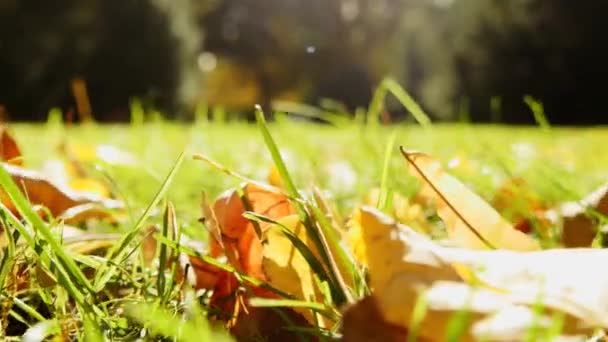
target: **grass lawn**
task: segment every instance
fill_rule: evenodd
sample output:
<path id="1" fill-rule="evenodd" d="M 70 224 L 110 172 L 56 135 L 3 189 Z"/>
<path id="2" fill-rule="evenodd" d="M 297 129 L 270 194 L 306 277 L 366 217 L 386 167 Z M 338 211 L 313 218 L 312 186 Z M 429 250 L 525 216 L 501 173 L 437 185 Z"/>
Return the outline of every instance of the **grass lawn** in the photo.
<path id="1" fill-rule="evenodd" d="M 339 128 L 330 126 L 282 121 L 268 125 L 297 187 L 306 191 L 316 185 L 327 192 L 344 217 L 348 217 L 370 191 L 380 186 L 388 143 L 394 139 L 387 170 L 387 189 L 410 197 L 417 189 L 419 184 L 408 173 L 406 164 L 397 147 L 425 152 L 440 159 L 452 174 L 456 176 L 489 201 L 506 181 L 513 178 L 524 179 L 527 188 L 537 194 L 547 206 L 580 198 L 608 180 L 608 154 L 604 153 L 608 132 L 606 128 L 552 128 L 545 130 L 533 127 L 513 127 L 485 125 L 438 124 L 427 128 L 412 125 L 369 127 L 348 124 Z M 134 166 L 100 165 L 94 175 L 109 181 L 112 189 L 127 205 L 128 222 L 117 226 L 99 226 L 106 232 L 126 234 L 131 231 L 146 208 L 153 200 L 180 154 L 185 151 L 185 157 L 163 198 L 174 203 L 177 223 L 184 228 L 184 232 L 205 231 L 198 220 L 202 215 L 200 205 L 203 191 L 213 198 L 225 190 L 236 187 L 240 181 L 192 157 L 192 153 L 202 153 L 232 170 L 249 178 L 265 182 L 274 163 L 257 126 L 240 123 L 186 125 L 160 122 L 141 125 L 89 125 L 69 127 L 50 125 L 15 124 L 10 128 L 22 150 L 25 166 L 37 169 L 50 159 L 59 158 L 58 145 L 65 140 L 72 146 L 84 148 L 101 144 L 115 146 L 134 155 L 137 161 Z M 59 285 L 45 288 L 33 284 L 31 289 L 12 293 L 6 298 L 17 298 L 22 304 L 12 306 L 14 314 L 9 315 L 15 327 L 6 330 L 22 333 L 40 321 L 51 320 L 47 333 L 53 335 L 59 325 L 62 332 L 71 331 L 63 322 L 76 312 L 69 304 L 69 291 L 59 290 L 65 283 L 59 279 Z M 85 297 L 92 315 L 108 315 L 100 326 L 113 329 L 114 338 L 132 339 L 140 333 L 138 324 L 124 318 L 123 304 L 152 301 L 157 284 L 152 271 L 146 273 L 134 267 L 125 271 L 131 278 L 115 277 L 106 285 L 131 284 L 135 289 L 121 297 L 116 295 L 102 298 Z M 177 292 L 169 295 L 167 306 L 181 312 L 188 299 Z M 163 202 L 159 202 L 141 229 L 151 223 L 162 225 Z M 158 331 L 166 335 L 172 335 L 171 327 L 158 326 Z M 57 300 L 45 301 L 45 297 L 58 296 Z M 40 311 L 38 316 L 27 310 Z M 77 325 L 83 319 L 75 318 Z"/>
<path id="2" fill-rule="evenodd" d="M 380 185 L 386 146 L 391 134 L 397 135 L 391 155 L 389 187 L 409 196 L 416 188 L 407 172 L 406 163 L 398 151 L 399 146 L 427 153 L 452 166 L 450 172 L 467 182 L 477 192 L 490 199 L 498 187 L 510 177 L 520 177 L 548 203 L 578 199 L 607 180 L 608 154 L 603 152 L 608 133 L 607 128 L 554 128 L 548 132 L 532 127 L 440 125 L 425 129 L 415 126 L 398 126 L 371 128 L 348 126 L 342 128 L 302 123 L 282 123 L 269 127 L 299 188 L 306 189 L 314 185 L 330 190 L 346 213 L 372 188 Z M 96 125 L 63 129 L 32 125 L 16 125 L 11 128 L 23 151 L 25 164 L 38 169 L 49 158 L 58 156 L 57 147 L 64 139 L 77 146 L 112 145 L 134 154 L 140 163 L 136 167 L 108 166 L 104 170 L 116 184 L 117 189 L 134 208 L 144 208 L 151 200 L 181 152 L 202 153 L 235 171 L 255 180 L 266 181 L 273 162 L 256 125 L 233 124 L 183 125 L 164 123 L 136 127 L 124 125 Z M 201 190 L 214 196 L 240 182 L 198 161 L 187 157 L 170 189 L 167 197 L 176 203 L 177 209 L 189 220 L 198 218 Z"/>

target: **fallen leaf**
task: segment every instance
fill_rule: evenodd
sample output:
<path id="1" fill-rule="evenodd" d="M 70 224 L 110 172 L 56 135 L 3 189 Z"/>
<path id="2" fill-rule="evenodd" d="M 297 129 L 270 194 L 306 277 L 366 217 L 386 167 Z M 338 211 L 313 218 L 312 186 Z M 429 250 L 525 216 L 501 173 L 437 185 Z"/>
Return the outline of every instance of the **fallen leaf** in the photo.
<path id="1" fill-rule="evenodd" d="M 64 214 L 69 210 L 84 205 L 91 205 L 80 209 L 87 209 L 80 212 L 79 216 L 67 215 L 65 218 L 71 217 L 73 221 L 78 221 L 72 218 L 76 217 L 81 220 L 93 217 L 107 217 L 108 210 L 123 208 L 123 205 L 121 201 L 110 199 L 106 199 L 84 192 L 78 192 L 64 186 L 58 185 L 41 173 L 5 163 L 2 165 L 12 177 L 17 185 L 33 205 L 39 205 L 45 207 L 55 217 L 59 217 Z M 4 191 L 1 191 L 1 197 L 3 202 L 13 213 L 18 214 L 16 209 Z"/>
<path id="2" fill-rule="evenodd" d="M 415 305 L 422 295 L 428 309 L 424 317 L 415 328 L 419 337 L 434 340 L 444 340 L 453 318 L 465 309 L 469 316 L 465 322 L 460 340 L 466 341 L 487 338 L 500 341 L 501 336 L 509 336 L 509 340 L 521 340 L 532 327 L 542 328 L 549 332 L 556 317 L 561 316 L 565 319 L 561 332 L 562 336 L 591 335 L 596 328 L 608 329 L 608 274 L 597 272 L 597 265 L 608 261 L 608 250 L 594 249 L 557 249 L 542 251 L 477 250 L 441 246 L 408 227 L 397 223 L 373 208 L 361 207 L 350 222 L 353 234 L 359 238 L 355 247 L 357 254 L 363 254 L 368 266 L 373 296 L 385 322 L 407 329 L 412 329 L 411 324 Z M 538 312 L 539 305 L 545 308 Z M 469 273 L 461 272 L 464 267 Z"/>
<path id="3" fill-rule="evenodd" d="M 149 267 L 155 259 L 157 252 L 157 248 L 158 242 L 155 237 L 155 234 L 159 233 L 160 231 L 159 227 L 155 225 L 150 225 L 145 229 L 143 231 L 143 236 L 141 242 L 141 252 L 143 263 L 144 265 Z"/>
<path id="4" fill-rule="evenodd" d="M 21 158 L 22 154 L 16 142 L 11 135 L 10 135 L 6 126 L 0 126 L 0 155 L 2 160 L 10 164 L 20 166 L 23 164 L 23 160 Z"/>
<path id="5" fill-rule="evenodd" d="M 318 259 L 318 255 L 315 250 L 312 242 L 309 242 L 305 227 L 299 220 L 298 215 L 291 215 L 278 220 L 278 224 L 272 225 L 265 229 L 266 242 L 263 248 L 263 261 L 262 265 L 266 281 L 274 287 L 292 296 L 296 299 L 303 301 L 315 301 L 322 302 L 322 298 L 316 286 L 314 278 L 314 274 L 306 260 L 294 245 L 290 239 L 285 236 L 283 229 L 287 229 L 310 249 L 314 256 Z M 300 313 L 307 319 L 310 324 L 314 324 L 315 321 L 313 313 L 308 309 L 298 308 L 294 310 Z"/>
<path id="6" fill-rule="evenodd" d="M 567 247 L 590 247 L 598 232 L 599 226 L 598 219 L 587 213 L 589 209 L 594 211 L 602 215 L 608 215 L 608 184 L 604 184 L 587 196 L 578 202 L 571 202 L 560 205 L 555 211 L 562 217 L 563 223 L 561 237 L 562 244 Z"/>
<path id="7" fill-rule="evenodd" d="M 443 170 L 439 161 L 419 152 L 408 152 L 402 149 L 402 153 L 407 160 L 411 171 L 422 183 L 420 195 L 434 201 L 439 215 L 445 224 L 449 238 L 457 246 L 480 249 L 495 248 L 500 248 L 518 250 L 537 250 L 541 247 L 536 240 L 516 230 L 494 209 L 480 197 L 455 178 Z"/>
<path id="8" fill-rule="evenodd" d="M 234 190 L 223 193 L 215 202 L 213 208 L 217 222 L 222 234 L 222 240 L 226 251 L 235 253 L 239 263 L 234 265 L 238 270 L 262 280 L 265 279 L 262 267 L 262 243 L 261 238 L 256 231 L 256 224 L 243 217 L 243 213 L 247 210 L 238 191 Z M 244 199 L 248 202 L 249 210 L 272 219 L 278 219 L 295 213 L 295 209 L 286 196 L 281 194 L 268 191 L 252 184 L 244 184 L 242 190 Z M 217 251 L 221 249 L 219 241 L 214 238 L 212 242 L 212 251 Z M 261 230 L 268 223 L 258 223 Z"/>
<path id="9" fill-rule="evenodd" d="M 200 258 L 194 257 L 189 257 L 189 262 L 194 272 L 195 280 L 195 289 L 203 289 L 214 290 L 221 279 L 234 279 L 234 286 L 228 286 L 222 285 L 222 288 L 227 288 L 231 290 L 223 292 L 230 294 L 232 293 L 238 284 L 236 277 L 230 277 L 230 272 L 209 263 Z M 232 283 L 230 280 L 228 283 Z"/>
<path id="10" fill-rule="evenodd" d="M 509 218 L 513 222 L 517 222 L 526 217 L 527 213 L 535 211 L 546 210 L 546 206 L 537 194 L 532 191 L 526 183 L 524 179 L 515 177 L 507 180 L 497 189 L 492 200 L 492 206 L 497 210 L 501 212 Z"/>
<path id="11" fill-rule="evenodd" d="M 238 315 L 236 324 L 231 330 L 232 335 L 239 341 L 274 341 L 278 342 L 287 341 L 296 341 L 302 338 L 307 341 L 316 341 L 317 339 L 308 334 L 289 329 L 290 325 L 294 327 L 305 328 L 312 328 L 303 316 L 293 310 L 286 308 L 249 307 L 247 311 L 243 310 Z M 285 320 L 288 319 L 289 323 Z"/>
<path id="12" fill-rule="evenodd" d="M 286 231 L 308 246 L 306 231 L 286 196 L 271 192 L 251 184 L 246 184 L 242 186 L 243 199 L 235 189 L 221 194 L 212 206 L 208 205 L 204 197 L 202 207 L 204 221 L 211 233 L 212 245 L 209 255 L 217 258 L 222 252 L 227 256 L 228 262 L 238 271 L 266 282 L 274 288 L 302 301 L 321 300 L 315 283 L 314 274 L 307 261 L 289 238 L 285 235 Z M 282 331 L 287 323 L 265 318 L 272 309 L 251 308 L 247 303 L 247 299 L 252 297 L 279 298 L 277 294 L 263 288 L 240 282 L 234 274 L 209 263 L 200 258 L 189 257 L 196 277 L 196 288 L 214 289 L 209 304 L 221 313 L 219 317 L 227 323 L 237 334 L 254 335 L 258 333 L 271 337 Z M 310 309 L 300 308 L 283 308 L 288 316 L 303 321 L 305 326 L 310 326 L 316 322 L 314 315 Z M 275 220 L 278 224 L 259 222 L 263 236 L 259 237 L 253 223 L 242 216 L 247 209 Z M 292 333 L 284 332 L 276 336 L 296 336 Z M 325 320 L 320 317 L 318 324 L 324 324 Z"/>
<path id="13" fill-rule="evenodd" d="M 414 200 L 410 200 L 399 193 L 393 192 L 392 197 L 392 206 L 385 211 L 401 223 L 406 224 L 417 230 L 430 234 L 433 230 L 433 226 L 429 221 L 422 205 Z M 372 188 L 366 195 L 363 202 L 364 205 L 372 206 L 376 206 L 378 202 L 380 194 L 380 188 Z"/>
<path id="14" fill-rule="evenodd" d="M 220 194 L 212 206 L 208 204 L 204 195 L 201 207 L 203 214 L 203 220 L 210 233 L 209 256 L 215 258 L 225 255 L 229 264 L 238 272 L 251 276 L 261 280 L 266 280 L 266 275 L 263 268 L 263 250 L 262 241 L 253 222 L 246 219 L 243 215 L 247 209 L 273 219 L 277 219 L 294 214 L 295 210 L 287 198 L 283 195 L 266 190 L 252 184 L 242 184 L 241 189 L 243 198 L 237 190 L 230 190 Z M 222 319 L 230 322 L 234 321 L 239 314 L 240 303 L 237 299 L 237 291 L 242 284 L 234 274 L 209 263 L 200 258 L 193 256 L 189 256 L 189 261 L 192 266 L 196 280 L 196 288 L 212 289 L 213 293 L 210 304 L 218 310 L 225 313 Z M 263 297 L 277 298 L 277 296 L 267 290 L 249 285 L 248 288 L 252 295 Z M 261 230 L 266 229 L 267 223 L 256 223 Z M 246 206 L 243 201 L 247 202 Z"/>
<path id="15" fill-rule="evenodd" d="M 342 318 L 342 330 L 344 342 L 359 342 L 376 341 L 399 342 L 406 341 L 408 336 L 408 332 L 406 328 L 385 321 L 382 313 L 376 301 L 375 297 L 367 297 L 356 303 L 346 309 Z M 424 342 L 424 339 L 417 340 Z"/>

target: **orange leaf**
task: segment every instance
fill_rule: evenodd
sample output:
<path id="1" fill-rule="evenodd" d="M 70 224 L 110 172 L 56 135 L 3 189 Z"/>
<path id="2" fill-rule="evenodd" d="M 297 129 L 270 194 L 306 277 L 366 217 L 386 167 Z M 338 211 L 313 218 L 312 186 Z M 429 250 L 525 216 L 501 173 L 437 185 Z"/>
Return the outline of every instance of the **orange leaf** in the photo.
<path id="1" fill-rule="evenodd" d="M 246 210 L 243 201 L 236 190 L 232 190 L 221 195 L 216 201 L 213 207 L 213 211 L 222 235 L 223 243 L 229 257 L 230 252 L 234 253 L 238 260 L 238 264 L 234 266 L 240 271 L 260 279 L 265 279 L 262 267 L 262 242 L 256 231 L 254 224 L 245 218 L 243 214 Z M 246 184 L 242 186 L 243 195 L 247 201 L 251 211 L 268 217 L 272 219 L 278 219 L 295 213 L 295 209 L 286 196 L 278 193 L 274 193 L 252 184 Z M 218 251 L 220 242 L 212 238 L 212 251 Z M 268 224 L 260 223 L 260 228 L 262 229 Z"/>
<path id="2" fill-rule="evenodd" d="M 3 161 L 15 165 L 22 166 L 23 162 L 21 158 L 22 154 L 16 142 L 10 134 L 5 126 L 0 126 L 0 155 Z"/>

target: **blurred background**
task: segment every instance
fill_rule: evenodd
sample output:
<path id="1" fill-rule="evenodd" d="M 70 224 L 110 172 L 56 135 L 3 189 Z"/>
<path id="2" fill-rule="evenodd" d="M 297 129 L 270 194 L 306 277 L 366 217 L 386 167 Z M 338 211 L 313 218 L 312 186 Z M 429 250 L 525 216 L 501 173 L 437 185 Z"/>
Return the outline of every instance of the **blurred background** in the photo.
<path id="1" fill-rule="evenodd" d="M 197 110 L 215 108 L 235 117 L 250 117 L 254 103 L 273 109 L 310 108 L 292 104 L 307 104 L 342 115 L 350 115 L 367 108 L 375 88 L 385 76 L 390 76 L 405 88 L 435 120 L 518 123 L 534 123 L 534 118 L 523 98 L 527 95 L 542 102 L 550 123 L 583 125 L 607 123 L 605 96 L 608 74 L 607 31 L 608 1 L 534 0 L 56 0 L 0 0 L 0 115 L 13 121 L 46 119 L 51 108 L 59 108 L 67 115 L 83 110 L 101 121 L 128 121 L 134 105 L 159 112 L 168 117 L 183 120 L 191 119 Z M 390 97 L 386 106 L 387 116 L 395 122 L 408 117 L 406 112 Z"/>

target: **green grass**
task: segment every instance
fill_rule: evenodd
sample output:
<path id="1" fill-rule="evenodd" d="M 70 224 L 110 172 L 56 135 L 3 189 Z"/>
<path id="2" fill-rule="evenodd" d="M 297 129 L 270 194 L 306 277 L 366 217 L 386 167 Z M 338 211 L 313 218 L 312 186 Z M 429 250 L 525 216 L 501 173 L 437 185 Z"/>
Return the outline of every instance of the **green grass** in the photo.
<path id="1" fill-rule="evenodd" d="M 14 331 L 52 335 L 59 332 L 99 341 L 103 330 L 107 338 L 130 339 L 143 335 L 151 339 L 161 335 L 193 340 L 205 334 L 219 338 L 220 334 L 204 320 L 182 320 L 205 311 L 188 297 L 194 294 L 169 280 L 173 270 L 161 273 L 128 256 L 136 252 L 141 240 L 140 232 L 149 224 L 158 224 L 162 236 L 158 238 L 161 265 L 166 265 L 169 254 L 177 250 L 191 254 L 201 253 L 180 245 L 174 231 L 189 235 L 200 235 L 205 230 L 199 222 L 202 190 L 212 197 L 237 185 L 240 181 L 190 157 L 193 152 L 200 152 L 236 172 L 254 180 L 265 181 L 272 165 L 276 164 L 291 197 L 297 198 L 302 221 L 315 220 L 321 223 L 315 231 L 323 265 L 327 268 L 328 296 L 339 304 L 351 301 L 353 295 L 364 291 L 346 288 L 334 266 L 336 261 L 344 262 L 344 255 L 327 247 L 335 242 L 324 216 L 314 210 L 305 199 L 315 186 L 328 191 L 343 217 L 347 217 L 372 188 L 381 188 L 381 197 L 375 205 L 387 208 L 392 194 L 411 195 L 417 188 L 397 147 L 426 152 L 455 167 L 450 170 L 484 197 L 490 200 L 502 183 L 512 177 L 522 178 L 548 205 L 579 198 L 607 180 L 608 156 L 602 152 L 608 133 L 606 128 L 550 128 L 441 124 L 425 127 L 406 125 L 385 127 L 380 125 L 363 126 L 352 123 L 341 123 L 340 128 L 285 120 L 264 125 L 258 113 L 259 127 L 242 123 L 202 123 L 190 125 L 162 122 L 127 125 L 89 125 L 67 128 L 58 124 L 38 125 L 17 124 L 10 126 L 22 149 L 26 167 L 39 168 L 50 158 L 58 157 L 57 146 L 65 139 L 74 145 L 110 144 L 133 153 L 138 159 L 138 165 L 131 167 L 100 164 L 94 173 L 111 184 L 114 192 L 128 204 L 129 222 L 117 227 L 102 225 L 89 228 L 96 231 L 118 233 L 123 236 L 108 258 L 86 256 L 76 260 L 59 242 L 52 226 L 39 219 L 0 168 L 0 183 L 17 204 L 25 220 L 23 224 L 3 210 L 0 219 L 15 232 L 0 261 L 0 281 L 8 277 L 8 270 L 19 263 L 32 275 L 49 274 L 55 283 L 47 288 L 35 284 L 41 279 L 35 278 L 30 288 L 0 293 L 0 305 L 14 323 Z M 83 275 L 83 263 L 96 270 L 92 280 Z M 273 304 L 303 306 L 302 302 L 283 300 Z M 258 300 L 257 305 L 266 306 L 273 302 Z M 351 276 L 360 277 L 354 269 Z"/>
<path id="2" fill-rule="evenodd" d="M 423 130 L 415 126 L 409 126 L 368 129 L 357 126 L 350 126 L 337 129 L 327 126 L 287 122 L 279 126 L 271 123 L 269 127 L 285 159 L 290 173 L 299 188 L 308 188 L 314 184 L 332 190 L 341 208 L 347 211 L 372 187 L 381 185 L 386 145 L 392 133 L 396 134 L 396 142 L 388 162 L 390 176 L 387 182 L 391 189 L 409 194 L 414 190 L 403 159 L 397 150 L 400 145 L 411 150 L 420 150 L 437 157 L 446 163 L 458 157 L 468 165 L 450 170 L 488 199 L 503 180 L 511 176 L 520 176 L 548 202 L 577 198 L 604 182 L 608 156 L 603 153 L 603 143 L 608 136 L 608 128 L 553 128 L 549 134 L 532 127 L 476 126 L 446 124 Z M 44 161 L 58 155 L 55 148 L 64 136 L 72 143 L 78 145 L 110 144 L 134 153 L 140 160 L 140 165 L 134 168 L 106 165 L 103 172 L 115 182 L 118 193 L 123 196 L 134 210 L 145 208 L 152 200 L 180 153 L 186 149 L 203 153 L 224 165 L 250 178 L 265 181 L 273 161 L 256 126 L 238 123 L 194 126 L 169 123 L 145 125 L 139 128 L 111 125 L 76 127 L 61 131 L 33 125 L 13 125 L 12 128 L 23 150 L 25 164 L 35 168 L 40 167 Z M 198 209 L 203 189 L 212 197 L 239 182 L 233 178 L 228 177 L 200 162 L 186 157 L 166 195 L 175 203 L 179 217 L 194 221 L 199 215 Z M 352 186 L 348 186 L 339 174 L 332 174 L 331 169 L 343 170 L 342 165 L 352 169 L 356 179 Z M 134 220 L 138 218 L 138 212 L 132 212 Z"/>

